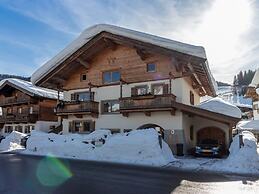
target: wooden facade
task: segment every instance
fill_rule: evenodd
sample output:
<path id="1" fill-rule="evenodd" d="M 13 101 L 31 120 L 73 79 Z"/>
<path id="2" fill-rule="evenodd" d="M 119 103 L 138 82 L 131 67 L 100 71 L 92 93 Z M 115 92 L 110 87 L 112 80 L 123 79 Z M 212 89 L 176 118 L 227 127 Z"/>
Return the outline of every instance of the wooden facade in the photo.
<path id="1" fill-rule="evenodd" d="M 4 124 L 27 123 L 35 123 L 38 121 L 57 121 L 57 117 L 53 111 L 55 107 L 57 102 L 53 99 L 49 99 L 37 96 L 33 96 L 29 93 L 20 90 L 12 85 L 8 85 L 8 82 L 5 86 L 0 89 L 0 106 L 1 108 L 0 123 Z"/>
<path id="2" fill-rule="evenodd" d="M 215 95 L 215 93 L 212 82 L 209 77 L 207 66 L 205 64 L 206 60 L 198 57 L 192 56 L 150 44 L 127 38 L 104 32 L 103 32 L 93 37 L 89 42 L 79 49 L 69 57 L 60 65 L 54 69 L 36 84 L 46 87 L 56 89 L 60 87 L 65 90 L 78 89 L 87 87 L 87 82 L 91 81 L 91 83 L 100 86 L 107 86 L 102 81 L 103 72 L 114 70 L 120 71 L 121 77 L 129 83 L 132 83 L 162 79 L 168 79 L 170 71 L 173 78 L 189 76 L 192 81 L 192 86 L 200 91 L 200 95 Z M 151 73 L 146 71 L 146 65 L 149 63 L 158 63 L 156 72 Z M 87 79 L 82 82 L 81 77 L 85 72 Z"/>

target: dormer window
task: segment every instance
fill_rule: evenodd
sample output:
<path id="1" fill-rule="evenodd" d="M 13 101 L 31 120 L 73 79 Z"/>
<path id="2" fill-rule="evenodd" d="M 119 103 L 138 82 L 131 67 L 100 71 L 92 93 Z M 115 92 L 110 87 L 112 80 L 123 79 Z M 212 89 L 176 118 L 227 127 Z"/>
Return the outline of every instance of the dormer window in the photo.
<path id="1" fill-rule="evenodd" d="M 156 64 L 154 63 L 148 63 L 147 66 L 147 72 L 156 72 Z"/>

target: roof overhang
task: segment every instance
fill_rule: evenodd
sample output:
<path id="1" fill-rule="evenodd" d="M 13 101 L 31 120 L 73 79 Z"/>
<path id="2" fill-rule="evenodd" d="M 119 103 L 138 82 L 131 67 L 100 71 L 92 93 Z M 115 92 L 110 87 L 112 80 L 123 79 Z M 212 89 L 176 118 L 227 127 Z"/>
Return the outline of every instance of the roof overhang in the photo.
<path id="1" fill-rule="evenodd" d="M 157 53 L 180 58 L 186 60 L 186 64 L 191 64 L 192 68 L 192 79 L 196 79 L 197 85 L 204 87 L 204 93 L 211 96 L 216 96 L 215 81 L 210 72 L 204 49 L 203 48 L 185 44 L 155 36 L 122 28 L 116 27 L 127 31 L 127 33 L 123 32 L 119 33 L 117 31 L 113 31 L 108 28 L 101 31 L 96 31 L 99 33 L 93 33 L 85 39 L 82 38 L 84 31 L 80 37 L 73 42 L 56 56 L 36 71 L 32 76 L 31 82 L 37 85 L 55 89 L 62 83 L 65 79 L 64 73 L 72 70 L 68 66 L 75 67 L 84 64 L 88 64 L 88 62 L 95 53 L 107 47 L 112 46 L 115 44 L 124 44 L 142 51 Z M 199 50 L 199 54 L 194 54 L 191 52 L 185 52 L 180 49 L 179 50 L 170 48 L 170 41 L 177 46 L 190 48 Z M 72 46 L 76 47 L 66 54 L 62 56 L 68 48 Z M 73 46 L 79 41 L 86 42 L 77 47 Z M 167 44 L 158 45 L 159 41 L 163 41 Z M 58 73 L 63 74 L 64 78 L 59 78 Z M 142 37 L 139 39 L 140 33 Z M 153 41 L 149 41 L 150 38 Z"/>
<path id="2" fill-rule="evenodd" d="M 172 102 L 172 106 L 177 109 L 189 115 L 197 116 L 211 120 L 223 123 L 229 125 L 233 126 L 237 124 L 241 119 L 242 118 L 239 118 L 233 117 L 218 113 L 210 111 L 197 107 L 184 104 L 176 102 Z"/>

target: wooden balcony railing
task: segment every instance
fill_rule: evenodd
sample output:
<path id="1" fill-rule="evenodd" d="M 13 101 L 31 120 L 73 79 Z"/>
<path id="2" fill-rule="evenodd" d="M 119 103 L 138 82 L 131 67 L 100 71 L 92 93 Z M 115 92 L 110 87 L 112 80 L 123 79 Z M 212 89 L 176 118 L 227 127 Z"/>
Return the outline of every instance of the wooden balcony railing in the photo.
<path id="1" fill-rule="evenodd" d="M 33 123 L 37 122 L 39 114 L 37 113 L 30 114 L 28 113 L 21 113 L 23 114 L 16 113 L 18 114 L 9 114 L 0 116 L 0 123 Z"/>
<path id="2" fill-rule="evenodd" d="M 99 112 L 99 102 L 91 101 L 76 101 L 72 102 L 62 102 L 57 106 L 56 110 L 56 114 L 58 115 L 62 115 L 75 114 L 75 115 L 82 114 L 90 114 L 94 116 L 98 116 Z"/>
<path id="3" fill-rule="evenodd" d="M 148 116 L 150 116 L 151 112 L 160 111 L 170 111 L 174 116 L 174 109 L 172 106 L 172 101 L 176 101 L 176 96 L 172 94 L 166 94 L 162 95 L 149 95 L 141 96 L 129 97 L 121 98 L 120 101 L 120 111 L 124 116 L 128 116 L 128 113 L 135 112 L 143 112 Z"/>
<path id="4" fill-rule="evenodd" d="M 36 103 L 36 100 L 32 98 L 28 97 L 18 97 L 18 98 L 14 96 L 15 97 L 6 97 L 2 100 L 0 100 L 0 106 L 16 105 L 17 104 L 32 103 Z"/>

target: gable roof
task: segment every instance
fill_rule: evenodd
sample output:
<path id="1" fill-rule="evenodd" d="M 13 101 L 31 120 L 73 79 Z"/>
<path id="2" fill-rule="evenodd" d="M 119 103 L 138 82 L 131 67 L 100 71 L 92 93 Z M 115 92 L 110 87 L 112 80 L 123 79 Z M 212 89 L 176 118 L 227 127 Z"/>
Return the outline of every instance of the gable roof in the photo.
<path id="1" fill-rule="evenodd" d="M 42 81 L 52 73 L 58 69 L 66 60 L 70 60 L 71 57 L 85 45 L 95 38 L 95 37 L 103 32 L 141 42 L 144 44 L 148 44 L 154 47 L 158 47 L 170 51 L 187 55 L 191 57 L 199 59 L 201 62 L 202 69 L 204 69 L 204 75 L 202 79 L 206 81 L 209 88 L 208 95 L 216 96 L 216 91 L 217 85 L 210 71 L 206 56 L 205 49 L 200 46 L 196 46 L 172 40 L 149 34 L 120 27 L 106 24 L 99 24 L 88 28 L 82 32 L 78 38 L 77 38 L 64 49 L 34 72 L 31 78 L 31 82 L 37 85 L 41 85 Z"/>
<path id="2" fill-rule="evenodd" d="M 40 97 L 52 99 L 58 99 L 58 92 L 54 90 L 44 88 L 40 87 L 34 85 L 30 82 L 14 78 L 10 78 L 0 81 L 0 90 L 1 90 L 7 85 L 8 85 L 19 90 L 24 92 L 31 96 L 35 96 Z M 60 98 L 63 98 L 63 94 L 61 92 L 60 94 Z"/>
<path id="3" fill-rule="evenodd" d="M 259 83 L 259 69 L 257 69 L 251 82 L 249 85 L 249 87 L 256 87 L 254 88 L 258 87 Z"/>

